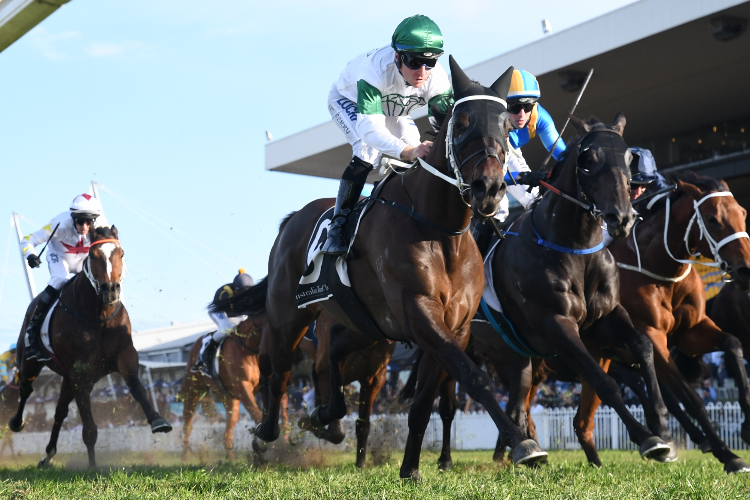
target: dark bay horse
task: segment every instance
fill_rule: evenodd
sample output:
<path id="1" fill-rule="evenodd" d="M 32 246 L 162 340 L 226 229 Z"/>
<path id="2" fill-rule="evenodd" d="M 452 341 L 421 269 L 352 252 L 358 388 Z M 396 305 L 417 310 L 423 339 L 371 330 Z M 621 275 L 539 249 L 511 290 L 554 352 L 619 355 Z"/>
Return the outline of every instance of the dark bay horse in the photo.
<path id="1" fill-rule="evenodd" d="M 370 426 L 370 418 L 375 399 L 386 382 L 387 367 L 397 344 L 381 341 L 367 349 L 353 353 L 340 363 L 341 380 L 344 387 L 357 380 L 360 384 L 358 414 L 355 429 L 357 442 L 356 451 L 356 466 L 363 469 L 366 464 L 366 452 Z M 317 319 L 315 330 L 318 341 L 316 348 L 312 341 L 303 340 L 300 346 L 306 345 L 305 352 L 314 360 L 316 401 L 319 396 L 321 404 L 329 404 L 331 399 L 331 388 L 330 379 L 331 368 L 329 358 L 331 332 L 332 328 L 340 329 L 345 328 L 324 310 Z M 335 420 L 324 429 L 315 428 L 308 417 L 299 421 L 300 427 L 314 433 L 315 436 L 336 444 L 341 443 L 346 436 L 340 419 Z M 338 331 L 337 336 L 347 333 Z"/>
<path id="2" fill-rule="evenodd" d="M 200 351 L 203 338 L 197 339 L 189 353 L 186 371 L 183 379 L 181 393 L 183 404 L 183 461 L 188 458 L 193 417 L 199 402 L 211 405 L 209 390 L 213 392 L 223 404 L 226 410 L 226 426 L 223 438 L 223 443 L 230 463 L 234 460 L 233 445 L 233 431 L 239 419 L 241 402 L 255 422 L 261 422 L 262 415 L 255 399 L 255 394 L 259 388 L 260 374 L 258 359 L 264 327 L 267 323 L 264 316 L 249 318 L 238 325 L 237 330 L 227 337 L 222 346 L 219 361 L 219 377 L 222 387 L 218 387 L 213 379 L 199 372 L 191 372 Z M 286 418 L 286 412 L 282 412 L 282 418 Z"/>
<path id="3" fill-rule="evenodd" d="M 599 246 L 602 240 L 599 216 L 603 218 L 612 237 L 625 237 L 636 219 L 629 198 L 630 191 L 629 148 L 621 137 L 626 119 L 620 113 L 611 128 L 592 118 L 588 124 L 571 116 L 579 135 L 571 144 L 569 158 L 555 167 L 558 176 L 554 187 L 590 206 L 585 208 L 550 191 L 534 208 L 521 216 L 512 226 L 510 235 L 496 248 L 491 263 L 495 289 L 506 316 L 525 346 L 523 353 L 510 351 L 501 336 L 488 323 L 472 323 L 472 335 L 482 343 L 504 353 L 510 396 L 506 412 L 526 431 L 526 405 L 532 379 L 531 355 L 556 355 L 575 370 L 618 414 L 625 424 L 632 440 L 638 445 L 643 458 L 661 458 L 671 450 L 664 442 L 671 440 L 666 424 L 666 409 L 660 393 L 654 367 L 653 349 L 647 337 L 634 328 L 624 307 L 619 304 L 619 284 L 617 268 L 611 254 Z M 605 372 L 590 352 L 599 358 L 605 351 L 612 357 L 639 364 L 647 381 L 652 404 L 646 410 L 652 416 L 654 436 L 629 413 L 621 398 L 618 386 Z"/>
<path id="4" fill-rule="evenodd" d="M 709 419 L 702 401 L 680 373 L 669 350 L 674 347 L 689 356 L 700 356 L 708 352 L 724 351 L 728 370 L 736 380 L 740 395 L 739 401 L 746 418 L 741 429 L 742 439 L 750 443 L 750 387 L 743 361 L 743 346 L 741 340 L 719 328 L 706 314 L 704 286 L 698 274 L 685 259 L 697 253 L 717 261 L 723 270 L 730 272 L 740 288 L 750 288 L 750 241 L 747 236 L 745 222 L 747 212 L 735 201 L 724 182 L 687 172 L 665 173 L 668 183 L 677 185 L 676 191 L 643 209 L 643 219 L 633 231 L 633 237 L 613 243 L 609 248 L 620 266 L 627 265 L 621 271 L 620 299 L 636 327 L 648 335 L 654 345 L 656 370 L 660 381 L 683 403 L 688 414 L 695 419 L 707 438 L 714 455 L 729 473 L 750 471 L 749 467 L 722 442 Z M 581 443 L 590 461 L 599 461 L 593 440 L 594 413 L 601 401 L 584 384 L 576 429 Z M 723 323 L 727 325 L 739 322 L 746 310 Z"/>
<path id="5" fill-rule="evenodd" d="M 97 438 L 97 428 L 92 416 L 90 394 L 95 383 L 108 374 L 118 371 L 125 380 L 134 398 L 141 406 L 154 433 L 171 431 L 172 427 L 152 406 L 139 377 L 138 355 L 132 343 L 130 320 L 126 309 L 120 300 L 121 281 L 123 276 L 123 251 L 119 242 L 117 228 L 97 228 L 82 272 L 71 279 L 61 292 L 59 303 L 55 308 L 49 324 L 50 342 L 55 354 L 50 362 L 39 363 L 36 359 L 24 360 L 24 336 L 34 303 L 28 309 L 18 341 L 20 400 L 16 414 L 10 419 L 9 426 L 16 433 L 24 428 L 23 413 L 26 402 L 33 390 L 32 383 L 45 365 L 63 377 L 50 441 L 46 449 L 46 457 L 40 461 L 39 467 L 49 466 L 57 450 L 57 441 L 62 424 L 67 415 L 70 402 L 75 398 L 83 426 L 82 437 L 87 448 L 90 467 L 95 467 L 95 445 Z"/>
<path id="6" fill-rule="evenodd" d="M 713 300 L 712 306 L 707 312 L 716 325 L 724 331 L 733 335 L 740 341 L 745 359 L 750 356 L 750 291 L 742 289 L 742 284 L 735 282 L 731 282 L 724 285 L 719 293 Z"/>
<path id="7" fill-rule="evenodd" d="M 428 156 L 399 179 L 384 183 L 382 198 L 401 205 L 408 212 L 419 214 L 421 221 L 377 202 L 362 220 L 347 263 L 352 289 L 378 328 L 390 339 L 417 344 L 467 388 L 470 395 L 488 410 L 501 434 L 507 435 L 516 463 L 533 463 L 547 455 L 511 422 L 495 401 L 488 376 L 462 352 L 469 338 L 470 321 L 478 307 L 483 287 L 482 260 L 472 236 L 466 233 L 473 212 L 480 217 L 494 216 L 505 193 L 504 166 L 510 124 L 505 103 L 513 68 L 509 68 L 490 88 L 471 81 L 450 56 L 451 75 L 456 103 L 446 127 L 442 127 Z M 255 436 L 254 447 L 262 454 L 269 442 L 278 438 L 279 400 L 287 385 L 295 350 L 310 323 L 323 308 L 349 329 L 346 335 L 332 335 L 330 347 L 332 403 L 318 408 L 311 416 L 317 428 L 347 414 L 338 362 L 354 352 L 370 347 L 379 340 L 360 333 L 336 301 L 326 300 L 298 310 L 295 293 L 305 270 L 307 243 L 318 218 L 334 204 L 330 198 L 312 202 L 285 220 L 270 254 L 267 278 L 215 307 L 217 311 L 232 309 L 252 315 L 266 311 L 272 334 L 269 410 Z M 419 477 L 418 460 L 409 451 L 421 447 L 421 438 L 428 423 L 431 404 L 413 404 L 410 416 L 410 439 L 400 475 L 405 478 Z"/>

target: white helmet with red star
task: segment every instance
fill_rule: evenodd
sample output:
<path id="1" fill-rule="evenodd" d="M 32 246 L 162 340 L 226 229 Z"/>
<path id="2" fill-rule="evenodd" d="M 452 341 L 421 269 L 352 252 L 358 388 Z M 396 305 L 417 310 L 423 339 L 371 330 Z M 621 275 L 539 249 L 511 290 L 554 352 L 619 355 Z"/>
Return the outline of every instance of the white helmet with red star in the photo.
<path id="1" fill-rule="evenodd" d="M 97 198 L 85 193 L 76 196 L 70 206 L 71 216 L 91 219 L 95 219 L 101 215 L 102 210 L 101 205 Z"/>

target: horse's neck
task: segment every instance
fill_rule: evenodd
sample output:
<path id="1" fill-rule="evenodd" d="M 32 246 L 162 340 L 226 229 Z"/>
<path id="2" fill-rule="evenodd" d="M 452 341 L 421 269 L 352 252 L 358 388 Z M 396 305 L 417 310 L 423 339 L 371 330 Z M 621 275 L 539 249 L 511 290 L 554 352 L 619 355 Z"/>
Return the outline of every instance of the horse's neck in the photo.
<path id="1" fill-rule="evenodd" d="M 653 272 L 659 270 L 666 275 L 677 274 L 682 270 L 683 264 L 676 262 L 669 254 L 680 260 L 688 259 L 697 248 L 697 224 L 694 223 L 689 239 L 691 246 L 689 251 L 685 244 L 684 236 L 693 214 L 692 205 L 693 199 L 685 194 L 672 204 L 670 210 L 670 219 L 666 221 L 666 210 L 662 210 L 654 216 L 647 219 L 635 228 L 636 239 L 643 267 Z M 668 224 L 667 238 L 668 252 L 664 245 L 664 238 L 665 224 Z"/>
<path id="2" fill-rule="evenodd" d="M 73 305 L 75 311 L 87 317 L 97 318 L 96 317 L 102 318 L 106 317 L 113 312 L 117 304 L 110 306 L 103 306 L 97 295 L 96 291 L 91 283 L 83 273 L 79 273 L 75 278 L 75 282 L 72 287 L 74 295 L 73 297 L 75 301 Z"/>
<path id="3" fill-rule="evenodd" d="M 578 205 L 550 191 L 539 204 L 534 217 L 534 225 L 542 238 L 560 245 L 566 245 L 576 248 L 587 248 L 592 247 L 600 243 L 602 238 L 600 224 L 589 212 Z M 555 185 L 560 191 L 574 198 L 578 196 L 578 189 L 575 163 L 569 158 L 563 166 L 559 177 Z"/>

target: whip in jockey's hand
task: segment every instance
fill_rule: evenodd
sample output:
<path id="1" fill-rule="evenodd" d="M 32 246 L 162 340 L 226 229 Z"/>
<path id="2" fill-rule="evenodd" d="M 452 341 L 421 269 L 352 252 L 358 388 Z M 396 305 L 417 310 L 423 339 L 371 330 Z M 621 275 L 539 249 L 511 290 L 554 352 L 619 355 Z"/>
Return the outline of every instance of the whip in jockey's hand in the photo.
<path id="1" fill-rule="evenodd" d="M 427 106 L 430 123 L 436 132 L 439 127 L 438 119 L 444 118 L 453 105 L 452 87 L 447 74 L 437 60 L 443 53 L 443 37 L 438 26 L 428 16 L 416 15 L 402 21 L 395 30 L 390 45 L 363 54 L 349 62 L 328 94 L 328 108 L 332 118 L 352 146 L 352 159 L 342 175 L 333 215 L 322 253 L 340 256 L 349 250 L 345 235 L 345 225 L 347 217 L 358 201 L 368 175 L 379 164 L 383 154 L 410 162 L 426 157 L 433 144 L 429 141 L 421 142 L 419 130 L 410 115 L 416 109 Z"/>
<path id="2" fill-rule="evenodd" d="M 51 306 L 57 298 L 60 290 L 67 281 L 69 273 L 80 273 L 84 261 L 88 255 L 92 235 L 96 227 L 107 226 L 106 220 L 102 215 L 101 205 L 97 199 L 87 194 L 82 194 L 75 197 L 68 210 L 58 215 L 50 223 L 39 230 L 23 238 L 21 242 L 21 249 L 30 267 L 35 268 L 40 267 L 41 259 L 35 252 L 35 247 L 45 243 L 50 247 L 46 257 L 51 278 L 46 288 L 38 295 L 36 305 L 26 330 L 25 353 L 26 359 L 36 359 L 40 361 L 48 361 L 50 357 L 40 338 L 40 332 L 43 321 Z"/>
<path id="3" fill-rule="evenodd" d="M 545 179 L 547 175 L 547 172 L 537 171 L 530 171 L 526 172 L 520 172 L 515 178 L 518 184 L 527 185 L 529 192 L 533 187 L 537 187 L 540 185 L 539 182 Z"/>
<path id="4" fill-rule="evenodd" d="M 235 331 L 237 327 L 241 322 L 247 320 L 248 316 L 234 313 L 212 312 L 209 315 L 217 326 L 217 330 L 209 336 L 203 343 L 199 354 L 195 364 L 191 369 L 192 372 L 199 372 L 207 376 L 211 377 L 210 364 L 215 354 L 217 348 L 225 338 Z M 254 282 L 252 277 L 246 273 L 244 268 L 240 268 L 232 283 L 227 284 L 219 288 L 216 292 L 214 298 L 214 302 L 230 298 L 235 294 L 254 286 Z"/>

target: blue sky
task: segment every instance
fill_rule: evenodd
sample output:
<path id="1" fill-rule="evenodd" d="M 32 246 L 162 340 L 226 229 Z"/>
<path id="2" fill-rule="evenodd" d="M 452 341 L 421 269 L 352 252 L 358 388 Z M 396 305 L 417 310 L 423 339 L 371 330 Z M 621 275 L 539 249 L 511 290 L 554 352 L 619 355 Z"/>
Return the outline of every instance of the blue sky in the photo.
<path id="1" fill-rule="evenodd" d="M 257 279 L 267 274 L 267 260 L 281 217 L 311 200 L 335 195 L 337 181 L 264 171 L 265 129 L 278 139 L 329 120 L 324 97 L 349 59 L 370 49 L 388 44 L 393 30 L 402 18 L 420 12 L 431 16 L 443 30 L 446 51 L 466 67 L 542 37 L 541 20 L 546 17 L 557 32 L 632 2 L 628 0 L 559 2 L 555 0 L 532 0 L 521 3 L 498 0 L 433 1 L 428 4 L 402 1 L 358 2 L 331 1 L 133 0 L 126 2 L 72 0 L 0 55 L 0 217 L 9 221 L 12 210 L 21 213 L 23 234 L 36 230 L 65 209 L 76 194 L 86 191 L 92 179 L 105 187 L 101 194 L 107 218 L 118 227 L 130 271 L 122 287 L 135 330 L 205 320 L 205 307 L 217 287 L 231 280 L 241 265 Z M 7 222 L 0 234 L 0 350 L 17 339 L 28 298 L 15 236 Z M 45 268 L 33 271 L 39 291 L 49 277 Z"/>

